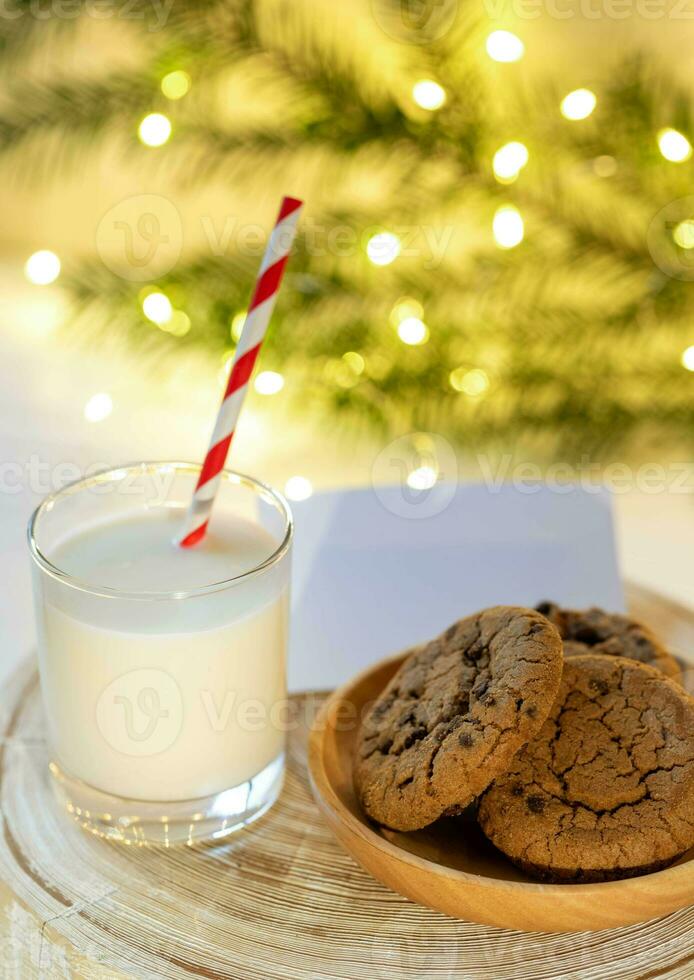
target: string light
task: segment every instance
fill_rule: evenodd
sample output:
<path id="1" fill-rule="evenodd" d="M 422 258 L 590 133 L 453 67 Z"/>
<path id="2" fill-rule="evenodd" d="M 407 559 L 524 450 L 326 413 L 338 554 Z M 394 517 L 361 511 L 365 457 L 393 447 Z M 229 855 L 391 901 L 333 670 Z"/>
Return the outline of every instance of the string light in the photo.
<path id="1" fill-rule="evenodd" d="M 618 167 L 616 159 L 609 155 L 600 155 L 593 160 L 593 169 L 596 175 L 602 178 L 612 177 L 617 171 Z"/>
<path id="2" fill-rule="evenodd" d="M 461 367 L 453 370 L 449 377 L 450 384 L 455 390 L 466 394 L 471 397 L 477 397 L 485 393 L 489 387 L 489 380 L 486 372 L 479 368 L 469 369 Z"/>
<path id="3" fill-rule="evenodd" d="M 290 499 L 294 501 L 300 501 L 308 499 L 313 494 L 313 487 L 310 480 L 302 476 L 297 475 L 288 479 L 285 485 L 285 495 Z"/>
<path id="4" fill-rule="evenodd" d="M 393 262 L 399 254 L 401 249 L 401 243 L 398 237 L 392 233 L 388 232 L 381 232 L 371 237 L 368 242 L 366 249 L 369 260 L 374 264 L 380 266 L 384 266 Z"/>
<path id="5" fill-rule="evenodd" d="M 692 154 L 692 146 L 689 140 L 683 134 L 676 130 L 671 128 L 666 128 L 659 131 L 657 138 L 659 148 L 663 157 L 669 161 L 678 163 L 688 160 Z"/>
<path id="6" fill-rule="evenodd" d="M 498 30 L 493 32 L 487 37 L 486 48 L 488 55 L 494 60 L 498 62 L 507 63 L 515 62 L 521 59 L 525 52 L 525 46 L 522 40 L 516 35 L 509 31 L 503 30 Z"/>
<path id="7" fill-rule="evenodd" d="M 167 142 L 171 134 L 172 128 L 170 120 L 161 113 L 151 113 L 144 117 L 141 122 L 138 129 L 138 134 L 141 141 L 144 145 L 151 147 L 157 147 L 161 146 Z"/>
<path id="8" fill-rule="evenodd" d="M 246 318 L 246 312 L 239 312 L 232 317 L 230 328 L 230 333 L 233 340 L 237 342 L 240 338 Z"/>
<path id="9" fill-rule="evenodd" d="M 493 169 L 496 179 L 502 183 L 510 183 L 516 180 L 521 170 L 527 164 L 529 157 L 528 149 L 522 142 L 512 141 L 499 148 L 496 152 L 493 159 Z"/>
<path id="10" fill-rule="evenodd" d="M 161 91 L 169 100 L 177 100 L 184 97 L 189 91 L 191 84 L 191 79 L 188 73 L 182 70 L 175 70 L 165 75 L 161 81 Z"/>
<path id="11" fill-rule="evenodd" d="M 594 93 L 588 89 L 580 88 L 569 93 L 565 96 L 560 105 L 560 111 L 565 118 L 572 121 L 578 121 L 587 118 L 594 110 L 597 103 L 597 99 Z"/>
<path id="12" fill-rule="evenodd" d="M 183 310 L 174 310 L 170 319 L 159 325 L 162 330 L 171 334 L 176 337 L 181 337 L 186 335 L 191 329 L 191 321 L 188 315 Z"/>
<path id="13" fill-rule="evenodd" d="M 396 327 L 407 317 L 414 317 L 421 318 L 423 314 L 423 306 L 419 301 L 410 297 L 403 297 L 397 301 L 392 310 L 389 318 L 392 325 Z"/>
<path id="14" fill-rule="evenodd" d="M 49 250 L 41 250 L 32 254 L 25 264 L 24 269 L 25 276 L 28 281 L 36 285 L 48 285 L 55 281 L 59 276 L 61 269 L 61 264 L 60 260 L 56 254 Z"/>
<path id="15" fill-rule="evenodd" d="M 407 484 L 411 489 L 420 490 L 425 490 L 430 489 L 436 484 L 438 476 L 437 471 L 431 466 L 424 465 L 417 468 L 409 473 L 406 479 Z"/>
<path id="16" fill-rule="evenodd" d="M 145 296 L 142 302 L 142 307 L 144 315 L 152 322 L 160 326 L 171 320 L 173 313 L 173 308 L 171 303 L 167 296 L 160 292 L 152 292 Z"/>
<path id="17" fill-rule="evenodd" d="M 442 107 L 446 100 L 446 91 L 440 84 L 430 79 L 422 79 L 415 84 L 412 91 L 413 99 L 420 107 L 429 111 L 434 111 Z"/>
<path id="18" fill-rule="evenodd" d="M 84 407 L 84 416 L 87 421 L 94 423 L 102 421 L 110 415 L 113 408 L 113 403 L 110 395 L 104 392 L 100 392 L 89 398 Z"/>
<path id="19" fill-rule="evenodd" d="M 681 359 L 682 366 L 689 371 L 694 372 L 694 345 L 687 347 L 682 354 Z"/>
<path id="20" fill-rule="evenodd" d="M 415 346 L 425 343 L 429 337 L 429 330 L 425 323 L 420 319 L 416 317 L 407 317 L 398 324 L 397 332 L 399 337 L 402 342 L 408 345 Z"/>
<path id="21" fill-rule="evenodd" d="M 265 370 L 259 373 L 256 378 L 254 384 L 255 389 L 259 394 L 266 395 L 273 395 L 281 391 L 284 386 L 284 379 L 282 375 L 277 372 Z"/>
<path id="22" fill-rule="evenodd" d="M 343 360 L 354 373 L 358 375 L 362 374 L 365 368 L 365 360 L 358 352 L 350 351 L 343 354 Z"/>
<path id="23" fill-rule="evenodd" d="M 495 241 L 498 246 L 505 249 L 510 249 L 520 244 L 524 236 L 524 221 L 518 209 L 510 205 L 505 205 L 498 208 L 494 216 L 492 228 Z"/>
<path id="24" fill-rule="evenodd" d="M 686 250 L 694 248 L 694 219 L 685 219 L 677 225 L 673 231 L 673 238 L 676 244 Z"/>

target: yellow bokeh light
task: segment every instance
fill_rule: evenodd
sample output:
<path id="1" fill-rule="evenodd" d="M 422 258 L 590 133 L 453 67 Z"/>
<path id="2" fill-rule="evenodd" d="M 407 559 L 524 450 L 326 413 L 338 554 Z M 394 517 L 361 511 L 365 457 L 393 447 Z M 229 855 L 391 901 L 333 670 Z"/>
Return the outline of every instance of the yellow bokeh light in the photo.
<path id="1" fill-rule="evenodd" d="M 686 161 L 692 156 L 692 146 L 689 140 L 683 134 L 676 130 L 671 128 L 666 128 L 659 131 L 657 138 L 659 148 L 663 157 L 669 161 L 677 163 Z"/>
<path id="2" fill-rule="evenodd" d="M 297 475 L 289 478 L 285 485 L 284 491 L 286 496 L 293 501 L 300 501 L 308 499 L 313 494 L 313 488 L 310 480 L 302 476 Z"/>
<path id="3" fill-rule="evenodd" d="M 233 340 L 237 341 L 240 339 L 246 319 L 246 312 L 239 312 L 234 315 L 231 321 L 230 328 L 230 333 Z"/>
<path id="4" fill-rule="evenodd" d="M 610 155 L 600 155 L 593 160 L 593 169 L 595 174 L 602 178 L 612 177 L 616 174 L 618 167 L 616 159 Z"/>
<path id="5" fill-rule="evenodd" d="M 185 336 L 191 330 L 191 321 L 188 315 L 183 310 L 174 310 L 170 319 L 159 325 L 161 329 L 177 337 Z"/>
<path id="6" fill-rule="evenodd" d="M 524 221 L 518 209 L 510 205 L 505 205 L 498 208 L 494 216 L 492 228 L 495 241 L 498 246 L 505 249 L 510 249 L 520 244 L 524 236 Z"/>
<path id="7" fill-rule="evenodd" d="M 682 354 L 681 359 L 682 366 L 689 371 L 694 372 L 694 345 L 687 347 Z"/>
<path id="8" fill-rule="evenodd" d="M 49 250 L 41 250 L 32 254 L 25 264 L 24 269 L 25 277 L 32 283 L 36 285 L 48 285 L 55 281 L 59 276 L 61 269 L 61 262 L 57 255 L 53 252 Z"/>
<path id="9" fill-rule="evenodd" d="M 425 323 L 420 319 L 416 317 L 407 317 L 398 324 L 397 332 L 399 337 L 402 342 L 408 345 L 415 346 L 425 343 L 429 337 L 429 331 Z"/>
<path id="10" fill-rule="evenodd" d="M 438 476 L 437 470 L 431 466 L 423 465 L 411 471 L 408 475 L 406 481 L 409 488 L 417 490 L 425 490 L 430 489 L 436 484 Z"/>
<path id="11" fill-rule="evenodd" d="M 676 244 L 686 250 L 694 248 L 694 219 L 685 219 L 677 225 L 673 231 L 673 238 Z"/>
<path id="12" fill-rule="evenodd" d="M 412 93 L 413 98 L 417 105 L 426 110 L 434 111 L 442 107 L 446 100 L 446 93 L 444 88 L 438 83 L 430 79 L 421 79 L 413 86 Z"/>
<path id="13" fill-rule="evenodd" d="M 180 70 L 175 70 L 165 75 L 161 81 L 161 89 L 163 94 L 170 100 L 177 100 L 185 96 L 189 91 L 191 84 L 191 79 L 187 72 Z"/>
<path id="14" fill-rule="evenodd" d="M 401 244 L 399 238 L 391 232 L 381 232 L 371 237 L 368 242 L 366 248 L 367 256 L 372 263 L 379 266 L 384 266 L 393 262 L 399 254 L 401 249 Z"/>
<path id="15" fill-rule="evenodd" d="M 157 147 L 161 146 L 167 142 L 171 134 L 172 128 L 170 120 L 164 115 L 160 113 L 151 113 L 144 117 L 141 122 L 138 129 L 138 134 L 141 141 L 144 145 L 151 147 Z"/>
<path id="16" fill-rule="evenodd" d="M 403 297 L 397 301 L 392 310 L 389 318 L 392 325 L 396 327 L 407 317 L 414 317 L 421 318 L 423 314 L 423 305 L 417 300 L 410 297 Z"/>
<path id="17" fill-rule="evenodd" d="M 593 92 L 584 88 L 580 88 L 569 93 L 565 96 L 560 105 L 560 110 L 563 116 L 568 120 L 577 121 L 587 118 L 595 109 L 597 102 L 597 98 Z"/>
<path id="18" fill-rule="evenodd" d="M 449 377 L 451 385 L 455 390 L 466 394 L 471 397 L 477 397 L 485 393 L 489 387 L 489 380 L 486 372 L 479 368 L 467 369 L 462 367 L 453 370 Z"/>
<path id="19" fill-rule="evenodd" d="M 266 370 L 259 373 L 256 378 L 254 384 L 255 389 L 259 394 L 266 395 L 273 395 L 281 391 L 284 386 L 284 378 L 280 373 Z"/>
<path id="20" fill-rule="evenodd" d="M 516 35 L 509 31 L 503 30 L 495 30 L 487 37 L 486 48 L 488 55 L 494 60 L 498 62 L 507 63 L 515 62 L 521 59 L 525 51 L 525 47 L 523 41 Z"/>
<path id="21" fill-rule="evenodd" d="M 113 407 L 113 403 L 110 395 L 104 392 L 100 392 L 89 398 L 84 407 L 84 416 L 87 421 L 95 423 L 103 420 L 111 414 Z"/>
<path id="22" fill-rule="evenodd" d="M 167 296 L 160 292 L 152 292 L 145 296 L 142 302 L 142 307 L 144 315 L 152 322 L 160 326 L 171 320 L 173 313 L 173 308 L 171 303 Z"/>
<path id="23" fill-rule="evenodd" d="M 364 358 L 358 352 L 351 351 L 344 353 L 342 359 L 355 374 L 359 375 L 363 373 L 365 366 Z"/>
<path id="24" fill-rule="evenodd" d="M 514 181 L 528 161 L 529 155 L 527 148 L 522 142 L 513 141 L 504 145 L 497 150 L 493 159 L 493 169 L 496 179 L 503 183 L 510 183 Z"/>

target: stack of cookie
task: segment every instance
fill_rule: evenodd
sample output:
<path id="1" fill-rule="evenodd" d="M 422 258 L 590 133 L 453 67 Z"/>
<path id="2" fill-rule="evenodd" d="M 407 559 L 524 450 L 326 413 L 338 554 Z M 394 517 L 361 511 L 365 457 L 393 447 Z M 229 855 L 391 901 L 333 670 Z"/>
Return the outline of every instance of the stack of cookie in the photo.
<path id="1" fill-rule="evenodd" d="M 355 784 L 365 812 L 377 823 L 402 832 L 420 829 L 445 816 L 455 816 L 474 804 L 477 822 L 493 844 L 525 872 L 543 880 L 567 882 L 601 881 L 643 874 L 669 865 L 694 845 L 694 701 L 678 682 L 679 666 L 648 630 L 631 620 L 596 609 L 576 613 L 545 602 L 535 610 L 517 607 L 494 607 L 462 620 L 430 643 L 411 652 L 363 720 L 356 745 Z"/>

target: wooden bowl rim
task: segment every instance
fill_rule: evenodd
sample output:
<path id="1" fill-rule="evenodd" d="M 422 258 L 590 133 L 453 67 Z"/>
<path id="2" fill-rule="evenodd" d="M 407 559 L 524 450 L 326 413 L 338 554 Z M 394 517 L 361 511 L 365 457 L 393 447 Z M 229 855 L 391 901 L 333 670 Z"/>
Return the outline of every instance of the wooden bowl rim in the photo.
<path id="1" fill-rule="evenodd" d="M 341 801 L 328 777 L 323 758 L 325 737 L 328 731 L 333 731 L 332 716 L 340 701 L 349 699 L 350 692 L 372 674 L 391 664 L 394 670 L 407 654 L 401 652 L 393 656 L 386 657 L 363 670 L 331 694 L 320 708 L 310 731 L 308 749 L 308 765 L 311 787 L 315 798 L 320 805 L 327 807 L 337 822 L 346 826 L 367 845 L 385 853 L 394 860 L 411 866 L 427 873 L 495 890 L 501 887 L 522 893 L 530 892 L 539 895 L 566 896 L 567 892 L 604 897 L 607 893 L 629 889 L 638 890 L 642 882 L 663 886 L 692 874 L 692 857 L 686 861 L 658 871 L 613 881 L 584 883 L 567 883 L 561 884 L 517 881 L 503 878 L 495 878 L 450 867 L 417 855 L 400 847 L 383 837 L 368 825 L 366 814 L 363 822 L 353 815 Z M 694 901 L 694 876 L 692 882 L 692 901 Z"/>

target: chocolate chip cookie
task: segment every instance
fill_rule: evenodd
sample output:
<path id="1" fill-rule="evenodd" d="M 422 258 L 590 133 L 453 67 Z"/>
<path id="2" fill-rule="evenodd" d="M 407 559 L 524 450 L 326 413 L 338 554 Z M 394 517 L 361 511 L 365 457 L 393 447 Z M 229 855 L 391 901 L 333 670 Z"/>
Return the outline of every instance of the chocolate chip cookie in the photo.
<path id="1" fill-rule="evenodd" d="M 457 622 L 438 638 L 411 653 L 364 718 L 358 737 L 355 766 L 355 786 L 366 813 L 375 821 L 396 830 L 413 830 L 426 826 L 445 813 L 459 811 L 471 803 L 509 765 L 515 753 L 542 727 L 559 688 L 562 668 L 562 646 L 559 634 L 546 618 L 532 610 L 518 607 L 494 607 Z"/>
<path id="2" fill-rule="evenodd" d="M 551 602 L 544 602 L 537 605 L 537 610 L 548 618 L 557 627 L 564 641 L 564 652 L 567 657 L 592 653 L 627 657 L 656 667 L 667 676 L 677 678 L 680 674 L 680 668 L 676 661 L 665 649 L 648 628 L 620 614 L 606 612 L 596 607 L 581 611 L 564 609 Z"/>
<path id="3" fill-rule="evenodd" d="M 492 843 L 527 873 L 545 880 L 575 882 L 600 881 L 634 876 L 664 868 L 694 845 L 694 699 L 656 669 L 627 658 L 588 654 L 566 660 L 561 688 L 550 715 L 538 736 L 515 756 L 507 772 L 490 786 L 479 803 L 478 822 Z"/>

